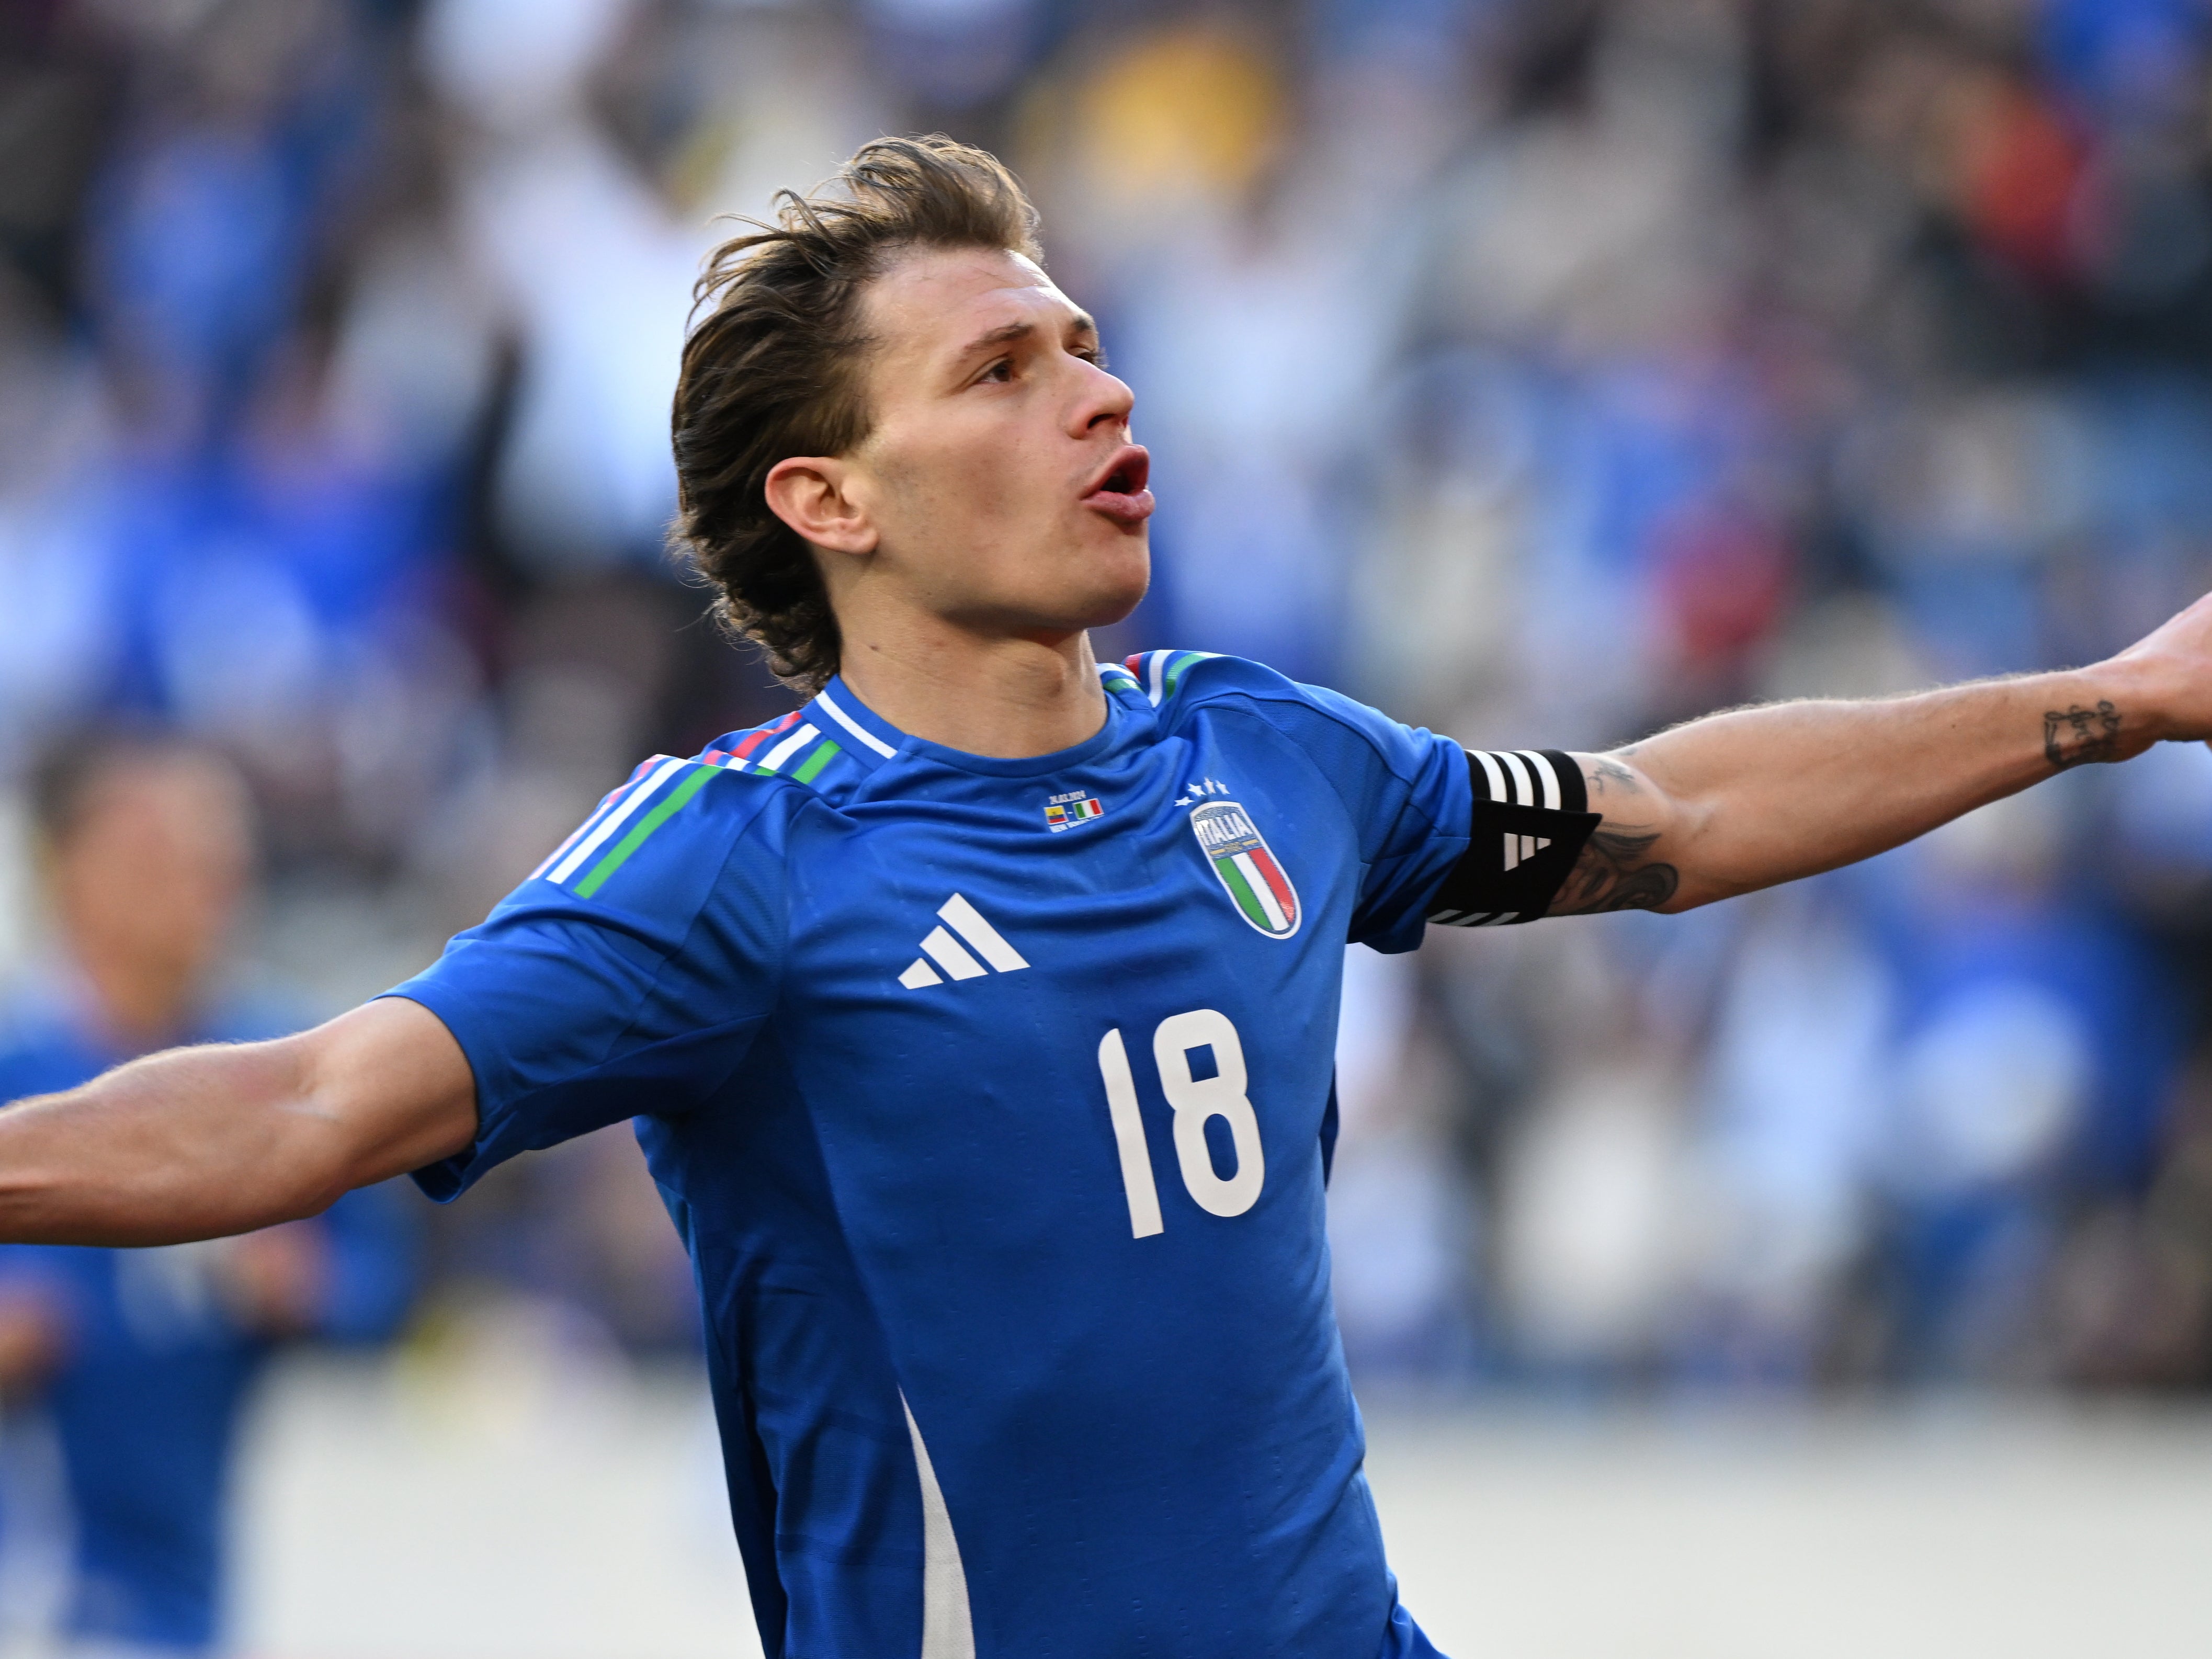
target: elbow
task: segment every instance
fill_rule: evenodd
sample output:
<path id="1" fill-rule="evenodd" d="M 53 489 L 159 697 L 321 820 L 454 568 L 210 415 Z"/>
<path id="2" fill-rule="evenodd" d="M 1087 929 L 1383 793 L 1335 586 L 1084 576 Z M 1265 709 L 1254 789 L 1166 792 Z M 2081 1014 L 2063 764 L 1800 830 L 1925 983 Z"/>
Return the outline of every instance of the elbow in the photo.
<path id="1" fill-rule="evenodd" d="M 250 1197 L 245 1224 L 229 1231 L 246 1231 L 319 1217 L 362 1181 L 356 1170 L 360 1160 L 340 1125 L 311 1110 L 287 1113 L 262 1162 L 263 1178 Z"/>

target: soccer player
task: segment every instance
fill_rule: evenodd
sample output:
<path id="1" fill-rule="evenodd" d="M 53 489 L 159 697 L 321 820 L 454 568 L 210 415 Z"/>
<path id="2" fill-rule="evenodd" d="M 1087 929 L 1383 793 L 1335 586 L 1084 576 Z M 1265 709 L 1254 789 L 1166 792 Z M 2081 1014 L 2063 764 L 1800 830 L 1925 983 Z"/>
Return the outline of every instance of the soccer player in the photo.
<path id="1" fill-rule="evenodd" d="M 0 1549 L 20 1559 L 43 1541 L 29 1536 L 57 1510 L 68 1542 L 59 1612 L 68 1654 L 182 1655 L 210 1650 L 222 1626 L 226 1494 L 240 1407 L 273 1340 L 302 1334 L 368 1338 L 385 1334 L 405 1310 L 410 1254 L 398 1191 L 350 1194 L 325 1217 L 215 1243 L 131 1252 L 48 1245 L 0 1246 L 0 1390 L 35 1405 L 52 1425 L 60 1491 L 43 1492 L 33 1466 L 6 1484 L 19 1507 L 0 1516 Z M 183 1041 L 245 1042 L 297 1029 L 276 1010 L 222 990 L 216 975 L 252 859 L 243 787 L 219 758 L 168 741 L 88 733 L 58 748 L 35 775 L 31 801 L 47 897 L 63 957 L 52 981 L 19 999 L 0 1019 L 0 1099 L 77 1085 L 135 1054 Z"/>
<path id="2" fill-rule="evenodd" d="M 939 139 L 872 143 L 822 193 L 782 198 L 776 224 L 726 243 L 708 266 L 673 409 L 683 544 L 743 629 L 811 699 L 800 711 L 686 758 L 650 760 L 477 928 L 392 994 L 288 1041 L 162 1054 L 0 1115 L 0 1237 L 132 1243 L 213 1236 L 316 1212 L 349 1188 L 403 1170 L 450 1199 L 500 1160 L 631 1116 L 697 1269 L 736 1528 L 767 1653 L 806 1659 L 1271 1655 L 1362 1659 L 1433 1652 L 1396 1597 L 1362 1468 L 1362 1437 L 1331 1319 L 1322 1204 L 1332 1137 L 1331 1055 L 1345 940 L 1407 951 L 1430 921 L 1482 926 L 1626 907 L 1678 910 L 1863 858 L 2064 768 L 2212 732 L 2212 607 L 2201 604 L 2110 663 L 1877 703 L 1807 702 L 1718 715 L 1614 753 L 1478 752 L 1245 661 L 1167 650 L 1098 665 L 1085 630 L 1128 615 L 1147 585 L 1147 460 L 1091 321 L 1041 269 L 1034 216 L 1014 180 L 989 156 Z"/>

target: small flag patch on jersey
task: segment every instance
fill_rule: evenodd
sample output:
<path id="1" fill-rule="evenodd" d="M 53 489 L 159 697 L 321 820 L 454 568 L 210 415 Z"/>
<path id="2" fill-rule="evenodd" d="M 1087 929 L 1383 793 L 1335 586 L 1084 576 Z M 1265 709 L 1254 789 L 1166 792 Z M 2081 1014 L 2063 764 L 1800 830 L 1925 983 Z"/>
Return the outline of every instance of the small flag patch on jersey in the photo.
<path id="1" fill-rule="evenodd" d="M 1225 892 L 1245 920 L 1257 930 L 1273 938 L 1288 938 L 1297 931 L 1300 919 L 1299 902 L 1291 881 L 1245 809 L 1234 801 L 1216 801 L 1194 808 L 1190 819 L 1194 833 Z"/>
<path id="2" fill-rule="evenodd" d="M 1080 790 L 1052 797 L 1043 809 L 1048 829 L 1054 833 L 1103 816 L 1104 809 L 1100 800 Z"/>

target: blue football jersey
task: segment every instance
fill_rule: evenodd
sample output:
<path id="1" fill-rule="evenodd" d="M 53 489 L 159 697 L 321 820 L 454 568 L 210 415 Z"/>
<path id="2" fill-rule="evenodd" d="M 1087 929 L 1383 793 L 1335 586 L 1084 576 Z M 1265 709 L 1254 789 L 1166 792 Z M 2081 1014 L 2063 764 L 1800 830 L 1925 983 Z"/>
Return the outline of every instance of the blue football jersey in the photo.
<path id="1" fill-rule="evenodd" d="M 1159 652 L 1104 671 L 1109 716 L 1089 742 L 1031 759 L 982 758 L 901 734 L 836 680 L 803 710 L 688 759 L 650 762 L 485 921 L 399 990 L 451 1028 L 475 1069 L 481 1122 L 474 1146 L 416 1179 L 449 1198 L 501 1158 L 630 1116 L 696 1265 L 736 1527 L 767 1653 L 801 1659 L 1279 1655 L 1352 1659 L 1433 1652 L 1397 1601 L 1362 1468 L 1363 1439 L 1332 1316 L 1322 1201 L 1344 943 L 1410 949 L 1428 919 L 1493 923 L 1540 915 L 1589 829 L 1577 770 L 1549 751 L 1481 756 L 1240 659 Z"/>

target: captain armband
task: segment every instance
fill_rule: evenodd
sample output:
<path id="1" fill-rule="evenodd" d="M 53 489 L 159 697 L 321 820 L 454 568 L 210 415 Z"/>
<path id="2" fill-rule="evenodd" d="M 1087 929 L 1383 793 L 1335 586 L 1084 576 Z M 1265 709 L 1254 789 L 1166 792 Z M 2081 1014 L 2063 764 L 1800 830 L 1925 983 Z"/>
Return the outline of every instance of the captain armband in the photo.
<path id="1" fill-rule="evenodd" d="M 1474 801 L 1468 849 L 1440 884 L 1425 919 L 1432 923 L 1460 927 L 1496 926 L 1532 921 L 1543 915 L 1572 870 L 1602 816 L 1588 811 L 1587 791 L 1579 763 L 1562 750 L 1466 751 Z"/>

